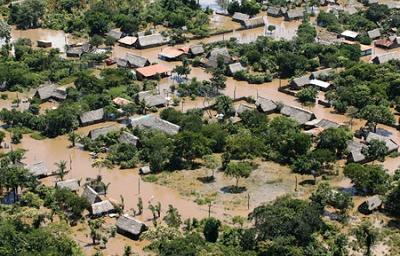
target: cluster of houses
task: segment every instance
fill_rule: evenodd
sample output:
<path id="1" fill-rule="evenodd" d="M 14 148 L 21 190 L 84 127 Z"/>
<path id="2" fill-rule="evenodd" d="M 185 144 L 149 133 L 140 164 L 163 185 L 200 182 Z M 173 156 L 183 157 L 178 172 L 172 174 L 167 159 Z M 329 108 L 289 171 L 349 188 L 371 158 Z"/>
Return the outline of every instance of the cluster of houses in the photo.
<path id="1" fill-rule="evenodd" d="M 135 36 L 130 36 L 116 30 L 110 30 L 106 35 L 116 40 L 121 46 L 141 49 L 159 46 L 167 44 L 169 42 L 169 38 L 165 37 L 159 33 L 152 31 L 149 35 L 144 32 L 140 32 Z"/>
<path id="2" fill-rule="evenodd" d="M 295 90 L 299 90 L 309 86 L 312 86 L 322 91 L 327 91 L 329 90 L 334 86 L 328 81 L 335 72 L 335 70 L 331 68 L 327 68 L 329 69 L 325 69 L 313 72 L 309 75 L 304 75 L 306 76 L 299 77 L 292 79 L 292 80 L 289 85 L 290 89 Z"/>
<path id="3" fill-rule="evenodd" d="M 304 132 L 314 137 L 318 136 L 323 131 L 330 128 L 338 128 L 344 125 L 325 119 L 317 119 L 313 112 L 298 107 L 287 105 L 283 105 L 263 97 L 258 97 L 255 103 L 255 107 L 247 104 L 241 104 L 237 107 L 236 112 L 239 117 L 244 111 L 256 109 L 261 112 L 266 114 L 279 113 L 285 116 L 291 117 L 295 120 L 304 128 Z M 347 143 L 348 161 L 360 163 L 365 163 L 372 160 L 367 157 L 364 153 L 364 150 L 372 140 L 376 140 L 383 141 L 388 149 L 388 153 L 397 152 L 399 147 L 397 143 L 389 137 L 373 132 L 368 132 L 364 138 L 354 138 Z"/>

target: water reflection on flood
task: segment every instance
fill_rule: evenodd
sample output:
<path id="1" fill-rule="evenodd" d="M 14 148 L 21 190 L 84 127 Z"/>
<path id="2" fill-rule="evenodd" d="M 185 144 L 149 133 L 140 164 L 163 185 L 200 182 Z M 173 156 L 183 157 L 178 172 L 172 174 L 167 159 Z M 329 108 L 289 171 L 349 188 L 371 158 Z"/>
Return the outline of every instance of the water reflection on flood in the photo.
<path id="1" fill-rule="evenodd" d="M 13 42 L 20 38 L 27 38 L 31 39 L 33 45 L 36 46 L 37 41 L 40 40 L 50 42 L 52 43 L 52 48 L 58 48 L 61 52 L 65 52 L 65 47 L 68 42 L 67 35 L 67 34 L 62 31 L 53 30 L 47 29 L 34 29 L 22 30 L 18 30 L 13 27 L 11 31 L 12 41 Z"/>

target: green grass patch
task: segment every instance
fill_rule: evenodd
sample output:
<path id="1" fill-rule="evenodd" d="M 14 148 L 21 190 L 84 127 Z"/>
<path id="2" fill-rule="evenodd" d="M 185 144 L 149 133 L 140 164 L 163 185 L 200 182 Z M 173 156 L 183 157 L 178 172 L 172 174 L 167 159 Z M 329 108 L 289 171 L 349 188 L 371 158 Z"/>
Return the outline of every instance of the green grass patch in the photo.
<path id="1" fill-rule="evenodd" d="M 42 140 L 46 139 L 46 136 L 45 136 L 39 132 L 34 132 L 29 136 L 32 138 L 36 140 Z"/>
<path id="2" fill-rule="evenodd" d="M 150 175 L 142 176 L 142 180 L 146 182 L 154 183 L 158 181 L 159 177 L 157 175 L 153 174 L 148 174 Z"/>

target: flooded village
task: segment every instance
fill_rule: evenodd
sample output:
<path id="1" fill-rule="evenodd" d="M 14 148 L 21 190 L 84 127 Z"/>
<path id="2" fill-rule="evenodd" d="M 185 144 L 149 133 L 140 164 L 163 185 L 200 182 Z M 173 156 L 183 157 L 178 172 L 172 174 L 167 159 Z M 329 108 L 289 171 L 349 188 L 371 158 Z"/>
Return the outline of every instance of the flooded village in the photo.
<path id="1" fill-rule="evenodd" d="M 340 1 L 218 1 L 214 0 L 96 1 L 2 1 L 0 84 L 0 235 L 0 255 L 192 255 L 399 255 L 400 181 L 399 177 L 400 111 L 399 71 L 400 65 L 400 2 L 386 0 Z M 36 10 L 23 20 L 24 10 Z"/>

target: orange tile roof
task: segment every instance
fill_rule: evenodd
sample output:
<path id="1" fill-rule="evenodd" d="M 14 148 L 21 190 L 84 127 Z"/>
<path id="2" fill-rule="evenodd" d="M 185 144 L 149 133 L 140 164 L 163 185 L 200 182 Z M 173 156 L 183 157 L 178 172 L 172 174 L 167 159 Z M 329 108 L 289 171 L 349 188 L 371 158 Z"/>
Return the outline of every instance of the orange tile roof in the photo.
<path id="1" fill-rule="evenodd" d="M 136 69 L 136 72 L 140 74 L 145 77 L 149 77 L 159 74 L 167 73 L 172 71 L 171 69 L 160 64 L 155 64 L 153 65 L 144 67 Z"/>
<path id="2" fill-rule="evenodd" d="M 137 38 L 132 36 L 126 36 L 126 37 L 119 39 L 118 42 L 126 45 L 133 45 L 137 40 Z"/>
<path id="3" fill-rule="evenodd" d="M 161 53 L 159 54 L 168 58 L 176 58 L 182 55 L 183 53 L 184 55 L 184 51 L 182 51 L 182 50 L 171 47 L 167 47 L 167 48 L 162 49 Z"/>
<path id="4" fill-rule="evenodd" d="M 118 97 L 113 99 L 113 103 L 119 106 L 122 106 L 127 105 L 133 102 L 131 101 L 121 97 Z"/>
<path id="5" fill-rule="evenodd" d="M 187 46 L 179 48 L 179 50 L 180 50 L 187 54 L 188 52 L 189 54 L 190 47 Z"/>

